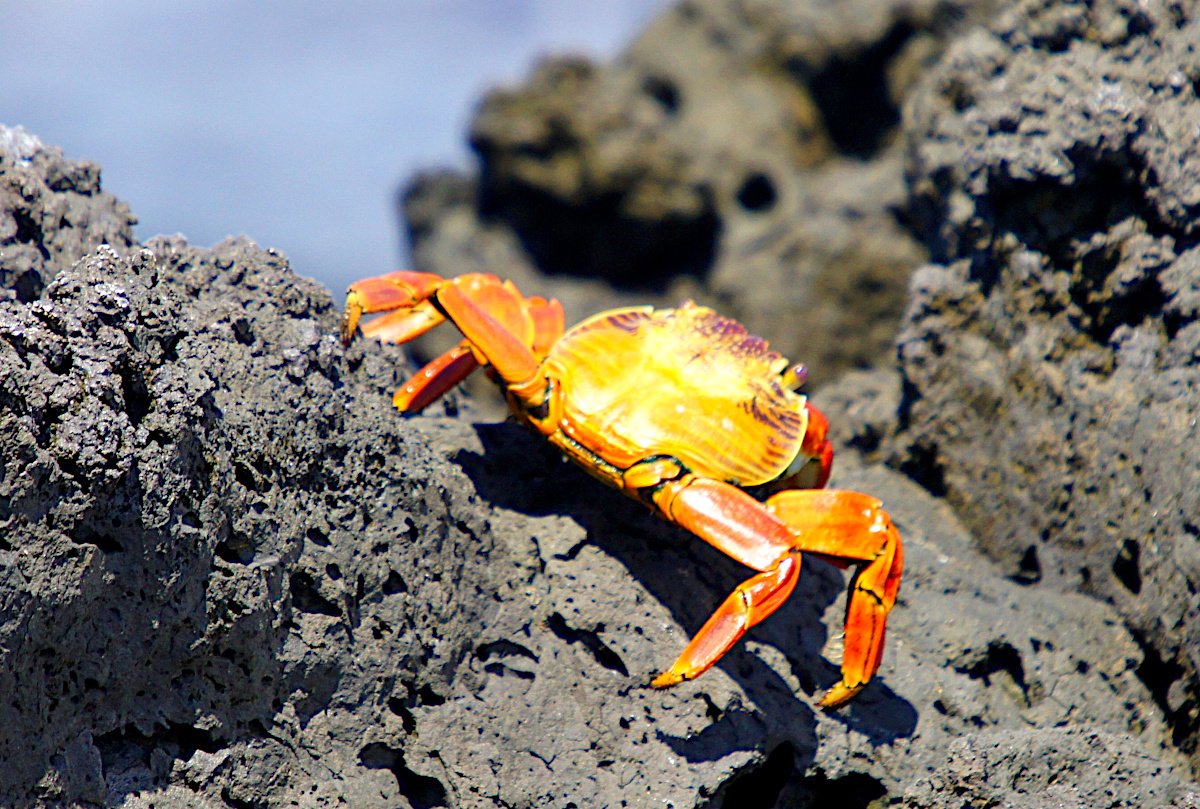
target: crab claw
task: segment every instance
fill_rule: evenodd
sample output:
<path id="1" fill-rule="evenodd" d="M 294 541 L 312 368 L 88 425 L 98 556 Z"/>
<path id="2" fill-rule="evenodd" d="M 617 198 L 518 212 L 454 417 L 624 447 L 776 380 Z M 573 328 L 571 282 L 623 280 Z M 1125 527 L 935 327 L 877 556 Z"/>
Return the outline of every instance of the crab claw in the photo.
<path id="1" fill-rule="evenodd" d="M 340 336 L 348 345 L 358 331 L 364 314 L 385 313 L 361 326 L 362 335 L 398 344 L 407 342 L 450 319 L 468 339 L 426 365 L 396 392 L 393 403 L 405 413 L 417 413 L 462 381 L 481 365 L 489 365 L 508 383 L 518 383 L 532 377 L 546 353 L 564 332 L 564 317 L 560 303 L 536 297 L 526 298 L 508 281 L 501 282 L 496 276 L 476 273 L 448 279 L 429 273 L 401 271 L 356 282 L 349 288 Z"/>
<path id="2" fill-rule="evenodd" d="M 356 334 L 362 315 L 380 312 L 395 312 L 366 325 L 363 330 L 373 329 L 368 336 L 377 336 L 383 340 L 400 343 L 412 339 L 444 320 L 427 301 L 446 280 L 433 274 L 402 271 L 357 281 L 349 287 L 341 328 L 341 337 L 344 345 L 349 345 Z M 410 327 L 406 329 L 393 325 L 403 323 L 415 308 L 422 312 L 410 321 Z M 380 334 L 390 326 L 389 334 Z M 430 318 L 431 311 L 438 319 Z M 426 303 L 428 310 L 419 305 Z M 381 320 L 385 323 L 381 326 L 377 325 Z"/>

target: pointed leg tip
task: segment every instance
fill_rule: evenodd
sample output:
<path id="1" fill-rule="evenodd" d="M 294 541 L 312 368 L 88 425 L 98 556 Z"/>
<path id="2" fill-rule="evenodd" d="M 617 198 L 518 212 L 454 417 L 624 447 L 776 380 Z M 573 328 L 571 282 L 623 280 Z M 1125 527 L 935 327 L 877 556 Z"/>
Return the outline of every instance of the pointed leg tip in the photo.
<path id="1" fill-rule="evenodd" d="M 340 337 L 344 347 L 349 347 L 353 341 L 357 331 L 359 316 L 348 313 L 343 318 L 340 329 Z"/>
<path id="2" fill-rule="evenodd" d="M 678 684 L 686 679 L 683 675 L 672 670 L 668 670 L 657 677 L 650 683 L 651 687 L 657 689 L 664 689 Z"/>
<path id="3" fill-rule="evenodd" d="M 364 309 L 360 295 L 352 286 L 347 293 L 347 298 L 343 313 L 340 330 L 340 335 L 344 346 L 349 346 L 355 337 Z"/>
<path id="4" fill-rule="evenodd" d="M 866 683 L 861 683 L 854 686 L 847 685 L 844 681 L 840 681 L 831 688 L 818 702 L 819 707 L 826 710 L 835 710 L 843 706 L 860 692 Z"/>

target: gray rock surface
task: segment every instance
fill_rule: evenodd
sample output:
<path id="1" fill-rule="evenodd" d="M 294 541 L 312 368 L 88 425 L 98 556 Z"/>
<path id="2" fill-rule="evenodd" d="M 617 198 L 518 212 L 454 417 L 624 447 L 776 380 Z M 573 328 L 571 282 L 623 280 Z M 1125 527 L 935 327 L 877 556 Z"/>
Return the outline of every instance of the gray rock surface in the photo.
<path id="1" fill-rule="evenodd" d="M 0 126 L 0 291 L 7 291 L 25 302 L 36 299 L 58 270 L 68 267 L 101 244 L 107 244 L 121 252 L 133 244 L 133 227 L 137 221 L 126 204 L 100 189 L 100 166 L 89 161 L 66 161 L 57 147 L 48 147 L 21 127 Z"/>
<path id="2" fill-rule="evenodd" d="M 396 350 L 339 348 L 329 296 L 288 271 L 281 256 L 235 240 L 209 251 L 161 239 L 123 258 L 105 249 L 57 276 L 39 302 L 2 304 L 3 570 L 0 762 L 5 804 L 395 806 L 744 805 L 745 796 L 776 794 L 783 805 L 832 797 L 917 793 L 966 737 L 989 751 L 997 734 L 1061 726 L 1087 730 L 1058 743 L 1071 755 L 1099 732 L 1114 740 L 1111 790 L 1128 801 L 1140 794 L 1134 779 L 1153 761 L 1164 800 L 1185 800 L 1189 784 L 1150 693 L 1136 676 L 1139 649 L 1108 607 L 1088 598 L 1023 588 L 996 575 L 944 505 L 892 471 L 846 465 L 837 482 L 886 499 L 908 543 L 908 572 L 880 678 L 845 711 L 828 715 L 812 709 L 812 695 L 835 680 L 845 575 L 811 560 L 796 596 L 706 677 L 663 693 L 646 686 L 746 570 L 563 463 L 539 438 L 511 424 L 475 425 L 444 417 L 404 420 L 393 413 L 389 389 L 404 370 Z"/>
<path id="3" fill-rule="evenodd" d="M 18 130 L 0 130 L 0 236 L 0 270 L 10 294 L 0 301 L 0 804 L 13 806 L 750 807 L 1200 806 L 1187 756 L 1195 743 L 1191 576 L 1195 507 L 1191 330 L 1196 313 L 1191 152 L 1174 136 L 1195 113 L 1194 16 L 1175 6 L 1024 4 L 956 41 L 936 70 L 911 88 L 904 144 L 880 146 L 859 166 L 835 156 L 795 170 L 827 211 L 865 176 L 880 177 L 886 201 L 907 192 L 934 260 L 914 277 L 897 370 L 853 371 L 817 393 L 842 450 L 833 483 L 883 498 L 906 541 L 906 572 L 879 677 L 842 712 L 815 711 L 814 696 L 837 679 L 846 574 L 810 558 L 794 597 L 703 677 L 662 693 L 646 686 L 748 571 L 570 466 L 519 426 L 472 421 L 472 403 L 452 398 L 423 418 L 399 418 L 390 392 L 412 369 L 400 349 L 336 340 L 337 305 L 325 290 L 291 272 L 283 256 L 238 239 L 200 250 L 177 238 L 132 244 L 128 210 L 99 189 L 97 168 L 73 163 Z M 481 218 L 476 184 L 452 176 L 421 185 L 408 199 L 419 259 L 456 272 L 535 273 L 527 243 L 510 220 Z M 836 26 L 786 3 L 685 4 L 658 26 L 701 25 L 721 33 L 776 31 L 775 49 L 822 69 L 896 25 L 894 7 L 850 4 Z M 940 35 L 913 5 L 905 47 Z M 599 302 L 609 293 L 593 279 L 552 278 Z M 895 172 L 902 145 L 911 161 L 906 187 Z M 841 170 L 858 179 L 819 184 Z"/>
<path id="4" fill-rule="evenodd" d="M 919 225 L 935 261 L 915 273 L 899 344 L 900 378 L 867 383 L 895 407 L 858 405 L 853 442 L 945 495 L 985 551 L 1012 576 L 1044 587 L 1085 592 L 1115 607 L 1145 651 L 1140 674 L 1168 716 L 1176 743 L 1196 759 L 1200 718 L 1200 605 L 1195 595 L 1200 578 L 1200 388 L 1200 265 L 1196 221 L 1200 200 L 1198 19 L 1193 5 L 1022 3 L 955 43 L 907 108 L 911 191 Z"/>

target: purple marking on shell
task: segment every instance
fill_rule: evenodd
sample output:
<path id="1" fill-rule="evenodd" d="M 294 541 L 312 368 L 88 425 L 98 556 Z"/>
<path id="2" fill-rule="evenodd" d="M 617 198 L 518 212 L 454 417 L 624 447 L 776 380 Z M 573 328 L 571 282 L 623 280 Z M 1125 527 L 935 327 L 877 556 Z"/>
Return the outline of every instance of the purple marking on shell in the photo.
<path id="1" fill-rule="evenodd" d="M 631 334 L 637 331 L 640 326 L 640 322 L 645 317 L 640 313 L 626 312 L 624 313 L 610 315 L 606 320 L 607 323 L 620 330 Z"/>

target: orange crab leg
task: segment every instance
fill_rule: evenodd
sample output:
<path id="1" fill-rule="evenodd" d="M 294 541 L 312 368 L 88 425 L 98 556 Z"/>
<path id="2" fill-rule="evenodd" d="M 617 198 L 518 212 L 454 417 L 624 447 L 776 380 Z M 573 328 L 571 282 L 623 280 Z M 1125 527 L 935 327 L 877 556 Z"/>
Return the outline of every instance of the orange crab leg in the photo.
<path id="1" fill-rule="evenodd" d="M 532 381 L 541 364 L 529 346 L 477 304 L 456 285 L 447 285 L 439 291 L 437 299 L 442 309 L 455 324 L 486 363 L 491 365 L 517 395 L 521 395 L 516 388 L 520 383 Z"/>
<path id="2" fill-rule="evenodd" d="M 427 364 L 394 393 L 393 403 L 402 413 L 417 414 L 462 381 L 480 366 L 466 340 L 459 345 Z"/>
<path id="3" fill-rule="evenodd" d="M 528 313 L 532 319 L 534 331 L 531 349 L 536 357 L 543 359 L 563 334 L 565 327 L 565 315 L 561 303 L 555 299 L 548 300 L 538 297 L 528 298 Z"/>
<path id="4" fill-rule="evenodd" d="M 651 682 L 652 687 L 665 688 L 700 675 L 731 649 L 749 628 L 757 624 L 773 613 L 791 594 L 799 577 L 801 564 L 798 556 L 786 555 L 775 566 L 752 577 L 738 586 L 704 624 L 672 666 Z"/>
<path id="5" fill-rule="evenodd" d="M 789 528 L 749 495 L 732 485 L 687 474 L 677 479 L 664 482 L 651 497 L 665 516 L 744 564 L 761 572 L 739 585 L 706 622 L 672 666 L 652 682 L 653 687 L 664 688 L 698 676 L 709 668 L 739 640 L 747 630 L 773 613 L 790 595 L 799 577 L 800 559 L 791 553 L 794 542 Z"/>
<path id="6" fill-rule="evenodd" d="M 741 490 L 723 482 L 687 475 L 662 483 L 651 497 L 665 516 L 759 573 L 739 586 L 712 615 L 672 666 L 651 683 L 656 687 L 667 687 L 705 672 L 750 628 L 774 612 L 791 593 L 800 572 L 799 552 L 814 552 L 840 564 L 865 563 L 850 585 L 846 622 L 846 647 L 842 667 L 842 679 L 819 702 L 828 709 L 841 705 L 861 690 L 877 671 L 882 655 L 887 615 L 896 599 L 902 566 L 901 538 L 877 499 L 853 492 L 814 490 L 790 490 L 776 494 L 763 505 Z"/>
<path id="7" fill-rule="evenodd" d="M 482 364 L 491 364 L 517 396 L 538 396 L 537 381 L 533 378 L 541 360 L 564 331 L 564 314 L 559 301 L 523 297 L 510 281 L 502 282 L 493 275 L 475 273 L 448 280 L 434 274 L 403 271 L 358 281 L 349 288 L 341 336 L 348 345 L 365 313 L 389 312 L 361 326 L 364 335 L 391 342 L 404 344 L 450 318 L 468 338 L 460 345 L 426 365 L 395 394 L 394 404 L 406 413 L 418 412 L 451 389 Z M 530 392 L 520 390 L 520 382 L 529 382 Z"/>
<path id="8" fill-rule="evenodd" d="M 377 339 L 381 341 L 399 344 L 411 340 L 445 321 L 445 317 L 428 301 L 423 301 L 410 308 L 398 310 L 381 316 L 362 325 L 362 333 L 365 337 Z"/>
<path id="9" fill-rule="evenodd" d="M 824 707 L 837 707 L 856 695 L 876 673 L 882 659 L 887 617 L 896 600 L 903 566 L 903 550 L 900 535 L 877 499 L 856 492 L 824 490 L 789 490 L 770 497 L 766 505 L 768 511 L 785 522 L 796 535 L 795 548 L 817 554 L 843 566 L 848 563 L 861 565 L 850 584 L 845 621 L 845 647 L 842 665 L 842 679 L 819 702 Z"/>

